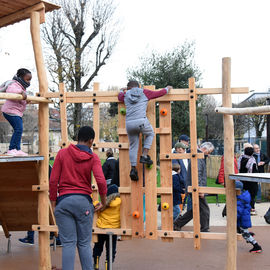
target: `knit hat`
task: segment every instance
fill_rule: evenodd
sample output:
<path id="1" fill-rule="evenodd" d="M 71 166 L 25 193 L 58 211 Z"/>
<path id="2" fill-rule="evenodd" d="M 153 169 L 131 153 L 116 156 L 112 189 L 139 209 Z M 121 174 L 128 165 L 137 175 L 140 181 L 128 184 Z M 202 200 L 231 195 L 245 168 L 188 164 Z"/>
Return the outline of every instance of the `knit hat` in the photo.
<path id="1" fill-rule="evenodd" d="M 114 184 L 113 184 L 109 186 L 108 187 L 107 192 L 107 196 L 108 196 L 114 193 L 118 193 L 119 191 L 118 190 L 118 186 Z"/>
<path id="2" fill-rule="evenodd" d="M 177 142 L 179 143 L 176 143 L 174 147 L 175 149 L 180 148 L 186 149 L 189 148 L 188 146 L 181 142 Z"/>
<path id="3" fill-rule="evenodd" d="M 179 137 L 179 141 L 184 140 L 182 141 L 187 141 L 187 142 L 191 139 L 186 135 L 184 134 Z"/>

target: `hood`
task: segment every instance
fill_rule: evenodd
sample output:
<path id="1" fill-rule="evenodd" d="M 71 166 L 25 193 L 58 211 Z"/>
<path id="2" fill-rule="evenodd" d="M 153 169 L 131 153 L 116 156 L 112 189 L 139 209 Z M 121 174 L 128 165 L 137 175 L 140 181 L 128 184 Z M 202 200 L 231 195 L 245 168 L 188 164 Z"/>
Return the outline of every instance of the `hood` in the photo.
<path id="1" fill-rule="evenodd" d="M 112 194 L 108 196 L 107 195 L 106 202 L 106 207 L 115 207 L 119 205 L 120 203 L 121 205 L 120 193 L 114 193 Z"/>
<path id="2" fill-rule="evenodd" d="M 126 97 L 130 103 L 137 103 L 143 94 L 143 89 L 139 88 L 133 88 L 129 90 L 126 93 Z"/>
<path id="3" fill-rule="evenodd" d="M 85 151 L 80 150 L 79 148 L 72 144 L 70 144 L 70 145 L 67 149 L 74 161 L 77 162 L 85 161 L 89 160 L 93 158 L 93 155 Z"/>

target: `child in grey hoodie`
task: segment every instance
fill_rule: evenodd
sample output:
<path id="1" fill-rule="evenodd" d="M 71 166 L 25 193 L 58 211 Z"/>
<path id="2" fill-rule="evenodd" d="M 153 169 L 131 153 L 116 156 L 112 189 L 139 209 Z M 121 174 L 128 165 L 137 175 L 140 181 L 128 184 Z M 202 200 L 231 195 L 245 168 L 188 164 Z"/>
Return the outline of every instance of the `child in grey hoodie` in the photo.
<path id="1" fill-rule="evenodd" d="M 141 132 L 145 136 L 143 152 L 140 158 L 140 163 L 145 163 L 149 165 L 153 164 L 153 162 L 148 154 L 148 152 L 152 144 L 153 138 L 155 133 L 146 115 L 146 111 L 149 100 L 160 97 L 168 93 L 168 91 L 173 87 L 169 86 L 159 91 L 153 91 L 139 88 L 139 83 L 136 81 L 130 81 L 127 85 L 127 89 L 121 89 L 118 97 L 119 101 L 124 102 L 126 106 L 126 128 L 129 140 L 129 156 L 131 164 L 130 178 L 134 181 L 138 181 L 138 175 L 136 167 L 137 163 L 137 158 L 139 143 L 139 136 Z"/>

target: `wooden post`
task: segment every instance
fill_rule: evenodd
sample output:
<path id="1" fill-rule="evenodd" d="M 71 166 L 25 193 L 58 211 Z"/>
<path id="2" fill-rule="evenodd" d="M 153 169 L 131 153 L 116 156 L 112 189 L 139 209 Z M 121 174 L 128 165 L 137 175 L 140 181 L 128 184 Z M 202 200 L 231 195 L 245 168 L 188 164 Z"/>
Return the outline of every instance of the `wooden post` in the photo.
<path id="1" fill-rule="evenodd" d="M 169 204 L 169 209 L 164 209 L 161 207 L 161 229 L 167 231 L 167 230 L 172 231 L 173 229 L 173 206 L 172 183 L 172 159 L 165 160 L 167 159 L 160 159 L 160 181 L 161 187 L 165 187 L 170 188 L 171 192 L 170 194 L 161 194 L 161 204 L 162 206 L 164 202 Z M 172 131 L 171 126 L 171 104 L 169 100 L 165 102 L 159 102 L 159 110 L 167 110 L 167 115 L 159 115 L 159 128 L 163 129 L 164 128 L 169 128 L 170 132 L 167 134 L 160 134 L 160 155 L 166 155 L 170 152 L 172 140 L 171 131 Z M 162 241 L 172 242 L 173 238 L 169 238 L 165 237 L 167 238 L 162 238 Z"/>
<path id="2" fill-rule="evenodd" d="M 119 148 L 119 175 L 120 187 L 131 187 L 131 180 L 129 176 L 131 166 L 130 164 L 129 157 L 129 153 L 128 149 L 125 149 Z M 131 198 L 131 194 L 129 193 L 121 193 L 121 208 L 120 212 L 121 222 L 121 227 L 123 230 L 132 228 Z M 125 116 L 120 113 L 121 108 L 125 108 L 125 105 L 122 103 L 118 103 L 118 128 L 124 130 L 125 130 Z M 128 143 L 128 138 L 127 134 L 119 134 L 119 144 L 124 143 Z M 128 236 L 122 236 L 122 240 L 128 239 L 132 238 L 131 237 L 127 235 Z"/>
<path id="3" fill-rule="evenodd" d="M 234 133 L 233 116 L 229 115 L 223 115 L 224 133 L 224 168 L 225 172 L 226 192 L 227 218 L 227 259 L 226 270 L 236 270 L 237 246 L 236 223 L 236 198 L 235 181 L 228 181 L 228 175 L 234 172 Z M 232 107 L 231 94 L 231 58 L 222 58 L 222 87 L 223 91 L 222 95 L 223 105 L 225 107 Z"/>
<path id="4" fill-rule="evenodd" d="M 60 110 L 61 128 L 61 148 L 64 148 L 68 146 L 68 140 L 67 123 L 67 113 L 66 104 L 67 106 L 66 99 L 66 95 L 65 86 L 63 82 L 62 81 L 59 85 L 60 103 Z"/>
<path id="5" fill-rule="evenodd" d="M 145 200 L 146 222 L 146 226 L 145 230 L 146 238 L 151 239 L 157 239 L 157 183 L 156 160 L 156 136 L 154 136 L 151 148 L 149 152 L 150 157 L 153 161 L 153 167 L 150 169 L 145 168 Z M 153 100 L 148 103 L 147 117 L 155 132 L 156 123 L 156 119 L 155 100 Z M 150 90 L 155 90 L 155 86 L 146 87 Z M 169 170 L 169 168 L 166 169 Z"/>
<path id="6" fill-rule="evenodd" d="M 200 223 L 199 200 L 199 193 L 198 178 L 197 143 L 197 137 L 196 114 L 196 102 L 197 96 L 196 92 L 195 79 L 190 77 L 189 82 L 189 104 L 190 132 L 191 154 L 191 167 L 192 189 L 192 201 L 194 234 L 194 245 L 195 249 L 200 249 L 200 237 L 201 239 L 200 230 Z"/>
<path id="7" fill-rule="evenodd" d="M 47 103 L 39 103 L 39 154 L 44 156 L 44 160 L 40 161 L 39 176 L 39 185 L 48 185 L 48 177 L 49 155 L 49 107 Z M 39 90 L 41 95 L 45 94 L 48 90 L 48 85 L 44 62 L 42 53 L 42 49 L 40 37 L 40 12 L 32 12 L 30 17 L 31 21 L 30 26 L 35 59 L 39 83 Z M 49 237 L 49 231 L 40 231 L 39 234 L 39 270 L 51 270 L 50 242 Z M 38 198 L 38 221 L 40 225 L 49 225 L 49 204 L 48 191 L 40 191 Z"/>

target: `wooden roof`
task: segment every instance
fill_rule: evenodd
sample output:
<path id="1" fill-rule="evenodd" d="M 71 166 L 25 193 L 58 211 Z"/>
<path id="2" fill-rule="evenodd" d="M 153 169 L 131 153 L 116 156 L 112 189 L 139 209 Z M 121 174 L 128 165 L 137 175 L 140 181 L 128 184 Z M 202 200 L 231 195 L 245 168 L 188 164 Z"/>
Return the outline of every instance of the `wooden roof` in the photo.
<path id="1" fill-rule="evenodd" d="M 45 5 L 45 12 L 53 11 L 54 10 L 60 8 L 60 6 L 41 0 L 0 0 L 0 27 L 8 26 L 8 25 L 16 23 L 26 19 L 30 17 L 31 10 L 32 11 L 37 11 L 41 10 Z"/>

